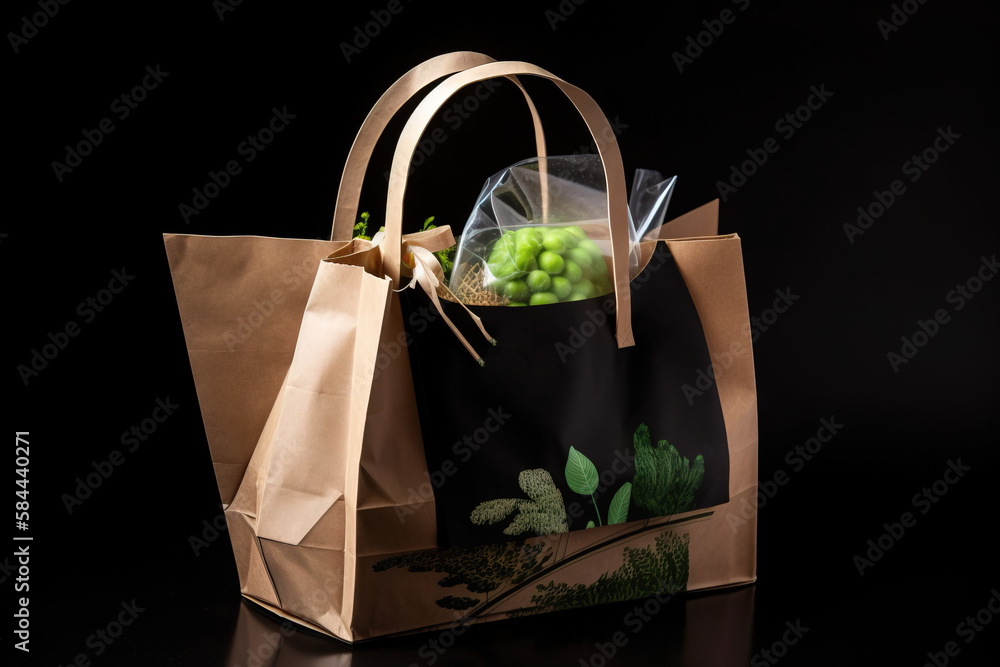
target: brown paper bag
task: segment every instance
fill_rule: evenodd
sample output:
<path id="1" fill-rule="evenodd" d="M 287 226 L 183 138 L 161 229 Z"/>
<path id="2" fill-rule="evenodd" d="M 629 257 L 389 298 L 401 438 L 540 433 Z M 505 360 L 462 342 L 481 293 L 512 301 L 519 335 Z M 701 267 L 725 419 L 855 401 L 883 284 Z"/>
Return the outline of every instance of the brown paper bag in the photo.
<path id="1" fill-rule="evenodd" d="M 410 71 L 378 103 L 360 131 L 344 172 L 332 242 L 167 235 L 165 240 L 198 393 L 244 595 L 269 610 L 318 631 L 349 641 L 559 608 L 534 597 L 541 586 L 585 587 L 621 568 L 631 553 L 670 553 L 685 581 L 669 591 L 732 585 L 754 580 L 756 510 L 727 523 L 726 514 L 755 497 L 756 411 L 751 355 L 739 356 L 717 382 L 730 450 L 729 504 L 696 512 L 459 551 L 438 549 L 434 497 L 414 497 L 412 490 L 427 485 L 428 474 L 409 363 L 408 340 L 397 290 L 405 284 L 407 244 L 435 250 L 453 242 L 448 232 L 401 237 L 402 198 L 409 159 L 434 111 L 461 86 L 488 78 L 529 74 L 553 80 L 581 112 L 598 146 L 607 171 L 611 235 L 621 241 L 627 218 L 623 170 L 613 132 L 597 105 L 582 91 L 527 63 L 496 63 L 476 54 L 449 54 Z M 750 337 L 738 238 L 715 236 L 717 205 L 712 204 L 664 226 L 661 239 L 677 234 L 709 237 L 667 241 L 699 312 L 709 348 L 716 354 Z M 345 239 L 356 212 L 361 180 L 376 139 L 403 100 L 432 79 L 458 71 L 429 94 L 414 113 L 400 138 L 390 183 L 385 236 L 380 245 Z M 616 330 L 619 347 L 633 345 L 625 243 L 615 244 Z M 441 599 L 441 586 L 462 586 L 472 594 L 486 577 L 487 602 L 471 610 L 459 594 Z M 540 125 L 529 98 L 540 156 L 545 154 Z"/>

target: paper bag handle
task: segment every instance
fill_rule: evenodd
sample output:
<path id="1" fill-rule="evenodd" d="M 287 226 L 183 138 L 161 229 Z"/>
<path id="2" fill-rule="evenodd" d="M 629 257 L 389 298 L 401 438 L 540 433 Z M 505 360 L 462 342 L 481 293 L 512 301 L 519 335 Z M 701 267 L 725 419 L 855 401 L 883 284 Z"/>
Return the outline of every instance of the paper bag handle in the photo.
<path id="1" fill-rule="evenodd" d="M 348 156 L 339 187 L 331 234 L 331 241 L 346 241 L 351 239 L 354 225 L 357 219 L 361 190 L 371 157 L 377 142 L 390 121 L 406 102 L 424 88 L 440 78 L 484 64 L 496 62 L 493 58 L 480 53 L 463 51 L 444 54 L 430 59 L 413 68 L 392 84 L 374 105 L 360 128 Z M 514 76 L 508 77 L 524 95 L 532 118 L 536 140 L 536 149 L 539 156 L 546 156 L 546 145 L 540 117 L 528 93 Z"/>
<path id="2" fill-rule="evenodd" d="M 522 61 L 488 63 L 454 74 L 435 87 L 418 105 L 402 131 L 393 160 L 388 190 L 385 225 L 386 233 L 382 246 L 384 272 L 400 288 L 401 248 L 403 205 L 410 162 L 422 135 L 435 114 L 448 99 L 463 87 L 486 79 L 516 75 L 531 75 L 550 80 L 570 99 L 584 120 L 597 146 L 604 168 L 608 200 L 608 215 L 612 248 L 612 269 L 617 308 L 616 338 L 619 348 L 633 346 L 629 277 L 628 202 L 623 164 L 618 144 L 609 122 L 595 101 L 583 90 L 534 65 Z"/>

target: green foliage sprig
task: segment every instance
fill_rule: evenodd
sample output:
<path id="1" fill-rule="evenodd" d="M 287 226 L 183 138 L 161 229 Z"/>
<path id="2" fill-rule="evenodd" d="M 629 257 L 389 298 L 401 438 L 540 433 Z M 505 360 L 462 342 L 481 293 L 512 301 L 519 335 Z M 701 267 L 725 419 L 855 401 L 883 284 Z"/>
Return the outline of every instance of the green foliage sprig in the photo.
<path id="1" fill-rule="evenodd" d="M 455 245 L 434 253 L 441 265 L 446 281 L 450 279 L 451 272 L 454 265 L 454 256 L 456 249 Z M 431 216 L 425 220 L 422 228 L 423 232 L 438 227 L 433 224 L 435 217 Z"/>
<path id="2" fill-rule="evenodd" d="M 370 217 L 370 212 L 363 212 L 359 215 L 361 219 L 354 225 L 354 230 L 353 237 L 365 240 L 371 240 L 371 236 L 367 234 L 367 228 Z"/>
<path id="3" fill-rule="evenodd" d="M 450 247 L 433 253 L 441 265 L 445 278 L 445 282 L 449 280 L 454 264 L 454 256 L 456 249 L 455 245 Z M 353 238 L 368 240 L 372 238 L 368 233 L 368 226 L 371 216 L 368 211 L 360 213 L 360 220 L 354 225 Z M 422 227 L 422 231 L 428 231 L 437 227 L 433 222 L 436 218 L 432 216 L 425 220 Z M 383 226 L 380 231 L 385 228 Z"/>

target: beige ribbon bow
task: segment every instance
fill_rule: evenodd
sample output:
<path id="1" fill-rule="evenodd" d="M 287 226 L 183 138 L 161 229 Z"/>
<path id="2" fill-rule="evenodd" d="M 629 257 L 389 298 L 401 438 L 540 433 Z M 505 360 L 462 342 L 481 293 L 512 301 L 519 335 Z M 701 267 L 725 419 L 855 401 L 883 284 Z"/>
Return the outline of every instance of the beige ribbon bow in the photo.
<path id="1" fill-rule="evenodd" d="M 423 247 L 412 245 L 407 246 L 412 256 L 412 271 L 413 277 L 409 284 L 402 289 L 415 288 L 418 284 L 430 298 L 438 312 L 454 334 L 481 366 L 486 365 L 484 361 L 444 312 L 437 292 L 439 285 L 456 302 L 467 312 L 488 341 L 494 346 L 498 343 L 485 329 L 481 319 L 459 300 L 444 283 L 444 275 L 441 265 L 431 251 Z"/>

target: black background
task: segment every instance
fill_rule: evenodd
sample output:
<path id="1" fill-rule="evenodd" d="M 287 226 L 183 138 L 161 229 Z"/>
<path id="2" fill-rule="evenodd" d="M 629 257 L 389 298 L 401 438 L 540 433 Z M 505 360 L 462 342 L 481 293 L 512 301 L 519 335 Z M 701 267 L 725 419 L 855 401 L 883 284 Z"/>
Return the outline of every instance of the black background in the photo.
<path id="1" fill-rule="evenodd" d="M 790 621 L 810 628 L 779 664 L 922 664 L 952 640 L 961 648 L 954 665 L 984 664 L 997 650 L 997 619 L 966 644 L 955 626 L 984 607 L 997 582 L 995 534 L 997 280 L 989 282 L 959 311 L 947 296 L 996 252 L 996 7 L 991 2 L 927 2 L 885 40 L 877 24 L 892 14 L 891 3 L 752 3 L 743 11 L 729 2 L 633 4 L 588 0 L 552 28 L 546 13 L 560 3 L 409 3 L 348 63 L 340 47 L 388 3 L 354 4 L 318 10 L 317 5 L 246 0 L 221 19 L 212 3 L 69 3 L 15 51 L 7 44 L 6 202 L 0 240 L 8 379 L 3 422 L 10 431 L 30 430 L 31 664 L 69 664 L 81 653 L 97 664 L 248 664 L 242 640 L 259 648 L 258 615 L 237 623 L 242 603 L 226 536 L 195 553 L 188 540 L 219 514 L 218 499 L 162 245 L 162 232 L 326 238 L 340 169 L 367 109 L 396 77 L 425 58 L 462 48 L 535 63 L 588 90 L 619 128 L 627 175 L 639 166 L 681 176 L 670 211 L 677 215 L 720 195 L 716 184 L 771 136 L 781 148 L 721 205 L 721 230 L 742 236 L 751 317 L 764 315 L 781 288 L 799 297 L 756 341 L 762 483 L 783 469 L 790 477 L 760 508 L 758 582 L 751 593 L 693 596 L 667 604 L 612 660 L 611 664 L 759 664 Z M 447 137 L 413 174 L 405 213 L 413 226 L 432 213 L 440 223 L 460 225 L 486 176 L 535 152 L 519 94 L 505 85 L 456 130 L 441 119 Z M 471 628 L 435 664 L 601 664 L 593 644 L 608 641 L 632 606 L 619 605 Z M 379 664 L 427 664 L 418 651 L 428 636 L 396 640 L 355 650 L 295 635 L 278 664 Z M 296 118 L 188 225 L 177 210 L 246 140 L 285 105 Z M 180 407 L 70 515 L 61 499 L 167 396 Z M 541 109 L 552 155 L 587 145 L 581 123 L 545 84 L 528 81 Z M 25 386 L 17 369 L 71 320 L 81 324 L 81 333 Z M 861 577 L 852 559 L 908 510 L 917 522 Z M 57 180 L 51 165 L 108 116 L 116 127 L 74 171 Z M 886 357 L 941 307 L 951 319 L 896 373 Z M 737 18 L 681 72 L 670 58 L 729 6 Z M 852 244 L 843 228 L 898 178 L 907 190 Z M 110 105 L 157 65 L 170 74 L 125 120 L 115 118 Z M 91 322 L 84 324 L 76 306 L 99 292 L 122 266 L 136 278 Z M 914 183 L 901 168 L 948 127 L 961 137 Z M 88 638 L 134 599 L 144 611 L 100 656 Z M 834 93 L 790 139 L 777 132 L 775 122 L 807 101 L 812 85 Z M 959 459 L 971 469 L 922 515 L 911 500 Z M 797 472 L 784 458 L 815 435 L 823 417 L 844 427 Z M 363 206 L 379 217 L 392 141 L 386 141 L 363 196 Z M 19 0 L 3 10 L 4 32 L 20 31 L 39 5 Z M 13 621 L 8 614 L 0 639 L 11 654 Z M 17 576 L 3 571 L 5 592 Z"/>

